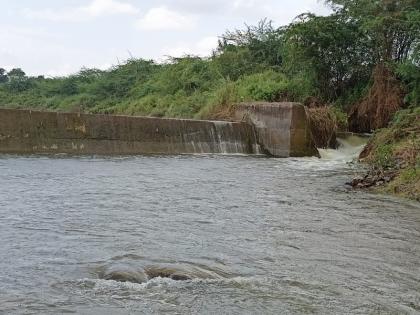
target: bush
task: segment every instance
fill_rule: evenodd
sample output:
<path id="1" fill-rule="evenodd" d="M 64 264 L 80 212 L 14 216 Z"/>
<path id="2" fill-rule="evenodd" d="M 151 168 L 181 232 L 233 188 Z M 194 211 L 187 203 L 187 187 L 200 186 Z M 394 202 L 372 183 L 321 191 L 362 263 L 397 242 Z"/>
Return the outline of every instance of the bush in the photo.
<path id="1" fill-rule="evenodd" d="M 330 109 L 331 114 L 334 116 L 336 123 L 337 127 L 337 131 L 347 131 L 348 129 L 348 119 L 347 114 L 343 111 L 341 107 L 333 106 L 331 106 Z"/>
<path id="2" fill-rule="evenodd" d="M 395 161 L 393 157 L 393 149 L 392 144 L 381 144 L 376 147 L 374 154 L 374 158 L 373 162 L 375 166 L 382 169 L 386 169 L 391 168 L 395 166 Z"/>
<path id="3" fill-rule="evenodd" d="M 250 75 L 242 78 L 238 81 L 238 92 L 241 100 L 248 101 L 266 101 L 270 102 L 281 101 L 293 101 L 298 100 L 298 98 L 294 84 L 284 74 L 271 70 L 269 70 L 264 72 Z"/>

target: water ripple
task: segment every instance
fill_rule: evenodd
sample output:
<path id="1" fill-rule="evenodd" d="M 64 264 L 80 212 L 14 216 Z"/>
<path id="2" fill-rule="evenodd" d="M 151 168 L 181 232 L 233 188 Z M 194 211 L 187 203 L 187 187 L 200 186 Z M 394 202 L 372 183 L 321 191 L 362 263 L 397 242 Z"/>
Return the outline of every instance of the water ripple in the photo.
<path id="1" fill-rule="evenodd" d="M 27 157 L 5 156 L 0 157 L 0 296 L 0 313 L 33 313 L 52 314 L 72 312 L 83 314 L 169 313 L 180 314 L 373 314 L 414 314 L 420 310 L 420 204 L 390 197 L 349 190 L 344 184 L 355 171 L 355 165 L 346 163 L 341 156 L 324 160 L 310 158 L 292 159 L 270 159 L 247 156 L 206 156 L 88 157 Z"/>

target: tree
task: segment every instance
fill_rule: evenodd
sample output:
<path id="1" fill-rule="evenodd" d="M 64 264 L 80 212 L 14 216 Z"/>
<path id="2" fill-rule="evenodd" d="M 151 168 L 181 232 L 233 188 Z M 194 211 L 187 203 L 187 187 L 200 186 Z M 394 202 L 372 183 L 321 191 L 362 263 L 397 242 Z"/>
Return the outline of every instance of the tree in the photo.
<path id="1" fill-rule="evenodd" d="M 232 46 L 239 47 L 245 47 L 250 51 L 250 56 L 254 62 L 267 65 L 268 66 L 280 66 L 282 62 L 281 50 L 282 46 L 283 30 L 280 28 L 275 28 L 271 20 L 263 19 L 255 26 L 244 25 L 246 26 L 244 30 L 240 30 L 228 31 L 222 35 L 220 41 L 219 39 L 218 51 L 222 52 Z"/>
<path id="2" fill-rule="evenodd" d="M 411 75 L 419 69 L 408 67 L 402 70 L 401 66 L 405 64 L 418 65 L 418 60 L 416 56 L 420 43 L 420 2 L 416 0 L 327 0 L 336 13 L 344 16 L 348 20 L 357 23 L 361 32 L 360 42 L 371 48 L 375 67 L 372 72 L 370 88 L 364 97 L 353 105 L 349 114 L 349 126 L 351 131 L 366 132 L 387 126 L 395 113 L 404 106 L 404 98 L 407 86 L 411 91 L 409 101 L 413 102 L 417 97 L 418 89 L 414 86 L 418 85 L 418 79 Z M 395 73 L 398 68 L 405 77 L 405 86 L 402 85 L 401 78 Z"/>
<path id="3" fill-rule="evenodd" d="M 363 32 L 364 37 L 369 40 L 377 63 L 387 63 L 392 61 L 401 62 L 411 57 L 413 53 L 420 44 L 420 1 L 416 0 L 327 0 L 326 2 L 333 8 L 336 13 L 344 15 L 350 20 L 360 23 L 360 27 Z"/>
<path id="4" fill-rule="evenodd" d="M 74 76 L 72 76 L 62 80 L 60 87 L 59 85 L 58 93 L 68 96 L 73 95 L 78 93 L 79 91 L 77 84 L 77 82 Z"/>
<path id="5" fill-rule="evenodd" d="M 3 83 L 9 82 L 8 81 L 8 77 L 5 69 L 4 68 L 0 68 L 0 84 Z"/>
<path id="6" fill-rule="evenodd" d="M 157 66 L 153 61 L 140 59 L 131 59 L 126 62 L 117 66 L 113 67 L 108 71 L 104 71 L 93 80 L 91 85 L 88 90 L 89 92 L 102 99 L 116 98 L 119 99 L 128 95 L 135 84 L 139 84 L 147 80 L 152 74 Z M 89 75 L 86 71 L 85 69 L 85 75 Z"/>
<path id="7" fill-rule="evenodd" d="M 10 79 L 22 79 L 26 77 L 26 75 L 24 71 L 20 68 L 14 68 L 8 72 L 8 75 Z"/>
<path id="8" fill-rule="evenodd" d="M 245 25 L 245 29 L 240 30 L 228 31 L 220 37 L 218 46 L 213 59 L 224 77 L 229 79 L 236 80 L 241 76 L 253 73 L 261 72 L 269 68 L 278 70 L 282 63 L 283 30 L 280 28 L 275 28 L 270 20 L 263 19 L 255 26 Z"/>
<path id="9" fill-rule="evenodd" d="M 23 70 L 19 68 L 14 68 L 8 72 L 8 76 L 9 80 L 8 85 L 9 89 L 14 92 L 21 92 L 26 90 L 30 88 L 31 84 L 31 83 Z"/>
<path id="10" fill-rule="evenodd" d="M 357 21 L 350 20 L 340 13 L 329 16 L 324 17 L 311 14 L 303 14 L 297 17 L 294 22 L 288 28 L 285 34 L 284 64 L 283 68 L 289 75 L 294 76 L 303 72 L 305 77 L 312 78 L 313 83 L 318 90 L 319 96 L 326 101 L 333 101 L 360 83 L 367 83 L 372 68 L 371 47 L 364 41 Z"/>

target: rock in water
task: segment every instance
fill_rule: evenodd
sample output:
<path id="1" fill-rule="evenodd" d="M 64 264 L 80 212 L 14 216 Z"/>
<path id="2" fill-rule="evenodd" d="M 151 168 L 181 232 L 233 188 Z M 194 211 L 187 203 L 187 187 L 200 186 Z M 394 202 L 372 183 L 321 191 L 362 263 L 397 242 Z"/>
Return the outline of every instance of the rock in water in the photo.
<path id="1" fill-rule="evenodd" d="M 380 186 L 386 183 L 389 183 L 395 176 L 395 172 L 391 171 L 371 170 L 364 176 L 357 176 L 353 178 L 351 182 L 347 183 L 349 185 L 353 187 L 354 188 L 369 188 L 373 186 Z"/>
<path id="2" fill-rule="evenodd" d="M 119 265 L 115 266 L 112 266 L 104 271 L 102 278 L 106 280 L 112 280 L 122 282 L 143 283 L 147 281 L 148 279 L 147 275 L 142 271 L 139 271 L 129 266 Z"/>

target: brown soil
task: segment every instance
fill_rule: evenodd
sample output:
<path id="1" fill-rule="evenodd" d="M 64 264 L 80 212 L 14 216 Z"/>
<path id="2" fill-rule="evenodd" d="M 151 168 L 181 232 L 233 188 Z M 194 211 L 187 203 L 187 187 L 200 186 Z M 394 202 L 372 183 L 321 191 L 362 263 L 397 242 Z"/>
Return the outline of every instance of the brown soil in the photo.
<path id="1" fill-rule="evenodd" d="M 355 132 L 370 132 L 373 130 L 386 127 L 394 114 L 403 107 L 403 99 L 405 93 L 400 83 L 393 72 L 384 65 L 382 64 L 376 66 L 372 74 L 373 84 L 366 97 L 352 107 L 349 113 L 349 130 Z"/>

